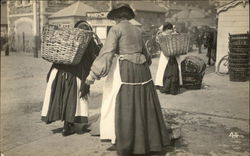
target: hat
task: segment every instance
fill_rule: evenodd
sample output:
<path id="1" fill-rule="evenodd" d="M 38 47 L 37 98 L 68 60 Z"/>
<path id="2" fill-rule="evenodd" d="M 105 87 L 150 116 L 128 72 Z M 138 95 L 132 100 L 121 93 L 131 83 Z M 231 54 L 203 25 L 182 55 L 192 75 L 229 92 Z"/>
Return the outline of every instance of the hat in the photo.
<path id="1" fill-rule="evenodd" d="M 131 7 L 127 4 L 123 3 L 119 3 L 119 4 L 114 5 L 112 10 L 107 14 L 107 18 L 113 20 L 117 14 L 121 12 L 122 11 L 127 12 L 129 15 L 129 19 L 127 20 L 133 19 L 135 16 L 134 12 Z"/>
<path id="2" fill-rule="evenodd" d="M 172 29 L 173 27 L 173 25 L 169 22 L 165 22 L 163 26 L 163 31 L 168 29 Z"/>

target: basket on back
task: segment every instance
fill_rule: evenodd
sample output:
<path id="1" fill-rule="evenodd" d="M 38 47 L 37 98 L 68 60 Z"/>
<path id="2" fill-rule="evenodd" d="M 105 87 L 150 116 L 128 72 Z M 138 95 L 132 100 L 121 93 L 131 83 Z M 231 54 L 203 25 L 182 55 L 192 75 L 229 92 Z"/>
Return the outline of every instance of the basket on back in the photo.
<path id="1" fill-rule="evenodd" d="M 80 62 L 85 51 L 89 43 L 89 42 L 92 38 L 92 32 L 90 31 L 85 30 L 77 28 L 62 28 L 55 25 L 45 25 L 43 29 L 42 39 L 41 50 L 41 54 L 42 58 L 50 62 L 61 64 L 75 65 L 79 63 L 81 63 Z"/>
<path id="2" fill-rule="evenodd" d="M 165 56 L 169 57 L 171 56 L 175 56 L 187 54 L 189 48 L 190 38 L 188 34 L 181 33 L 183 34 L 179 34 L 163 35 L 159 35 L 158 37 L 160 46 Z"/>

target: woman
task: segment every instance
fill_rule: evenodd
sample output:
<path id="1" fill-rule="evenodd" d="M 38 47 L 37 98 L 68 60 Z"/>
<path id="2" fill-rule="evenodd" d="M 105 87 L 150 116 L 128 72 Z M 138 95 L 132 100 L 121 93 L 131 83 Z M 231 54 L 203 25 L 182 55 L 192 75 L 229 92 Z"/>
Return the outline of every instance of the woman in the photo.
<path id="1" fill-rule="evenodd" d="M 93 84 L 95 80 L 107 76 L 104 88 L 101 112 L 100 131 L 100 139 L 109 139 L 115 146 L 119 155 L 144 154 L 152 152 L 161 152 L 164 146 L 169 145 L 170 141 L 170 138 L 165 125 L 158 97 L 151 76 L 149 68 L 151 61 L 142 39 L 142 31 L 128 21 L 136 16 L 128 4 L 118 4 L 108 13 L 107 18 L 116 21 L 116 25 L 111 28 L 108 35 L 105 43 L 99 55 L 92 65 L 90 73 L 86 81 L 87 84 Z"/>
<path id="2" fill-rule="evenodd" d="M 180 85 L 182 85 L 181 69 L 180 62 L 181 64 L 181 60 L 179 56 L 174 56 L 168 57 L 163 54 L 161 51 L 159 63 L 156 76 L 156 80 L 155 85 L 156 83 L 157 88 L 159 88 L 160 92 L 174 95 L 178 94 L 180 89 Z M 162 31 L 157 34 L 160 35 L 169 35 L 174 34 L 176 33 L 173 28 L 173 25 L 170 23 L 168 22 L 162 27 Z"/>
<path id="3" fill-rule="evenodd" d="M 48 84 L 47 85 L 42 111 L 42 120 L 48 124 L 60 120 L 64 121 L 64 125 L 62 133 L 63 136 L 67 136 L 75 133 L 74 127 L 74 123 L 78 123 L 87 124 L 88 120 L 88 98 L 82 98 L 80 94 L 84 89 L 87 93 L 89 90 L 89 86 L 86 86 L 84 82 L 89 73 L 91 65 L 96 57 L 99 53 L 100 49 L 98 44 L 93 38 L 90 42 L 79 64 L 75 65 L 53 64 L 48 74 L 47 79 Z M 75 24 L 76 29 L 77 28 L 88 30 L 92 30 L 86 21 L 80 21 Z"/>

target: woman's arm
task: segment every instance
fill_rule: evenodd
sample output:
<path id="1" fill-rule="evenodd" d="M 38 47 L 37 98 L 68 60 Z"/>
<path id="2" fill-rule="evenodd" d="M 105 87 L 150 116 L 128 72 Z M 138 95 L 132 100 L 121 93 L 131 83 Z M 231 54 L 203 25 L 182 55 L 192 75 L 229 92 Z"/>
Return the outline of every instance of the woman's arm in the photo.
<path id="1" fill-rule="evenodd" d="M 100 79 L 101 77 L 105 77 L 109 72 L 112 62 L 115 53 L 117 53 L 119 40 L 120 36 L 120 32 L 118 27 L 115 26 L 110 29 L 110 30 L 105 43 L 101 50 L 100 54 L 93 63 L 91 69 L 89 76 L 88 75 L 86 83 L 92 84 L 96 79 Z"/>

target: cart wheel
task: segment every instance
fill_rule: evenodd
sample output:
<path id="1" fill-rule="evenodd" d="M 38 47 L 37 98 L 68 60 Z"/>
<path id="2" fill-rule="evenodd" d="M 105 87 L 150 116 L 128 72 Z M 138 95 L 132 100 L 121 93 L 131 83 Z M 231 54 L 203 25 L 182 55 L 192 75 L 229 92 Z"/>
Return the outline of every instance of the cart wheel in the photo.
<path id="1" fill-rule="evenodd" d="M 145 46 L 148 52 L 152 51 L 151 50 L 150 44 L 150 40 L 148 40 L 145 42 Z"/>

